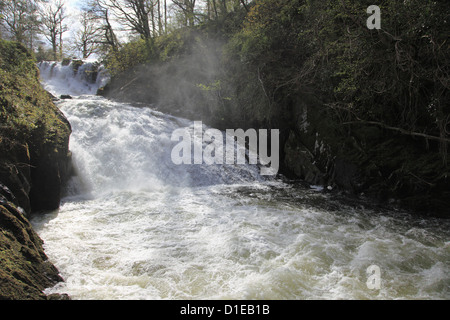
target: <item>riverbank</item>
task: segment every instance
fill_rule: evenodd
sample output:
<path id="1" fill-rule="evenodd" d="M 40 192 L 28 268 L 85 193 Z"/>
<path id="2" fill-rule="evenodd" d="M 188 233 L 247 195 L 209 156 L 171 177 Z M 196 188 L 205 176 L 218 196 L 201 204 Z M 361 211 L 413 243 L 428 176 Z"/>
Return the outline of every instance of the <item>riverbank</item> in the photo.
<path id="1" fill-rule="evenodd" d="M 65 296 L 54 296 L 48 297 L 42 292 L 47 288 L 62 280 L 57 269 L 48 260 L 43 248 L 43 242 L 35 232 L 28 220 L 32 213 L 58 209 L 59 207 L 64 185 L 70 174 L 70 163 L 69 140 L 71 129 L 69 122 L 53 103 L 50 96 L 41 86 L 35 59 L 23 46 L 17 43 L 0 40 L 0 121 L 0 250 L 0 299 L 12 299 L 16 300 L 29 299 L 34 300 L 52 298 L 61 298 Z"/>

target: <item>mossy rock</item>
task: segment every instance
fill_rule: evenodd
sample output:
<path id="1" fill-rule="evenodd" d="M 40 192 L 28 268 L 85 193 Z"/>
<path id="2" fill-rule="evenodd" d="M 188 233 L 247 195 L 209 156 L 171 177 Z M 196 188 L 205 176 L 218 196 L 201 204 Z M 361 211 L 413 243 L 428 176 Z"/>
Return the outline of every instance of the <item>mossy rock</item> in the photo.
<path id="1" fill-rule="evenodd" d="M 62 280 L 56 268 L 47 260 L 42 245 L 42 241 L 33 230 L 28 220 L 29 214 L 33 211 L 55 209 L 59 207 L 63 187 L 70 171 L 70 154 L 68 146 L 71 129 L 69 122 L 54 104 L 50 95 L 42 87 L 39 80 L 39 72 L 34 57 L 19 43 L 0 40 L 0 191 L 0 299 L 48 299 L 42 291 Z"/>
<path id="2" fill-rule="evenodd" d="M 45 289 L 54 285 L 63 279 L 59 276 L 58 270 L 48 261 L 42 246 L 42 241 L 33 230 L 30 224 L 21 211 L 11 203 L 3 200 L 0 206 L 0 299 L 15 300 L 42 300 L 47 298 L 43 292 Z"/>

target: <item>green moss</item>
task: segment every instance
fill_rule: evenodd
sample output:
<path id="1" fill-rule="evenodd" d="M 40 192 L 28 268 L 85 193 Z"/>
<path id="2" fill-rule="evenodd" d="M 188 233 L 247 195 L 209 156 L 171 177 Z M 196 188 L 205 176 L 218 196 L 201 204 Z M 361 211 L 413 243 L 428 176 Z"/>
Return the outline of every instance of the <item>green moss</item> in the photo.
<path id="1" fill-rule="evenodd" d="M 53 283 L 50 277 L 51 271 L 47 264 L 42 258 L 44 255 L 42 247 L 38 237 L 34 233 L 28 221 L 16 218 L 18 213 L 12 203 L 8 203 L 8 208 L 0 205 L 0 299 L 20 300 L 29 299 L 34 300 L 47 299 L 42 291 Z M 45 270 L 48 274 L 41 272 Z"/>
<path id="2" fill-rule="evenodd" d="M 5 138 L 13 139 L 23 144 L 35 137 L 41 135 L 42 141 L 48 141 L 55 142 L 59 145 L 64 144 L 68 133 L 70 130 L 65 121 L 58 116 L 59 112 L 52 102 L 50 97 L 40 84 L 38 75 L 39 74 L 34 57 L 20 44 L 3 40 L 0 40 L 0 117 L 2 124 L 0 128 L 0 139 Z"/>

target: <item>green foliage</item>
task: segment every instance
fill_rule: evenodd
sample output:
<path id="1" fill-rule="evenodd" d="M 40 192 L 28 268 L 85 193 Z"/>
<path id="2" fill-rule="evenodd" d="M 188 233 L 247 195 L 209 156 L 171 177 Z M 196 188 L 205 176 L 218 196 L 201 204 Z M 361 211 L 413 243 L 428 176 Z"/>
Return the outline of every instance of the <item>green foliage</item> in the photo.
<path id="1" fill-rule="evenodd" d="M 330 146 L 330 161 L 323 166 L 328 168 L 337 155 L 360 167 L 377 187 L 410 194 L 426 190 L 431 193 L 433 186 L 446 184 L 450 175 L 448 163 L 448 142 L 450 134 L 450 99 L 449 94 L 450 52 L 448 38 L 450 31 L 446 1 L 394 0 L 381 0 L 377 4 L 381 9 L 381 30 L 368 30 L 366 23 L 368 16 L 366 9 L 374 3 L 369 0 L 255 0 L 247 7 L 249 11 L 236 9 L 234 13 L 220 14 L 213 21 L 205 20 L 200 26 L 180 29 L 155 39 L 150 48 L 141 42 L 130 43 L 114 57 L 110 58 L 112 69 L 122 72 L 140 63 L 175 65 L 171 74 L 188 90 L 181 104 L 190 105 L 185 115 L 207 115 L 209 124 L 220 128 L 235 127 L 278 127 L 287 134 L 298 131 L 298 111 L 305 105 L 316 113 L 312 117 L 316 122 L 315 130 Z M 199 37 L 211 41 L 210 47 L 219 43 L 217 51 L 223 55 L 217 70 L 206 70 L 205 75 L 200 77 L 205 68 L 196 65 L 177 68 L 193 53 L 198 54 L 208 41 L 196 41 Z M 429 162 L 425 167 L 415 165 Z"/>
<path id="2" fill-rule="evenodd" d="M 185 50 L 187 37 L 186 35 L 187 29 L 178 29 L 180 30 L 175 30 L 169 34 L 160 36 L 155 39 L 155 49 L 158 60 L 164 62 L 183 53 Z"/>
<path id="3" fill-rule="evenodd" d="M 402 2 L 391 0 L 381 1 L 382 30 L 370 30 L 366 27 L 367 9 L 371 1 L 344 1 L 258 0 L 250 11 L 243 29 L 233 37 L 228 47 L 228 54 L 258 70 L 269 96 L 276 102 L 277 97 L 314 93 L 330 104 L 335 104 L 353 114 L 356 119 L 377 121 L 414 131 L 425 132 L 435 136 L 447 135 L 442 129 L 444 121 L 448 126 L 450 119 L 448 84 L 449 73 L 448 14 L 443 1 L 430 1 L 425 3 L 417 0 Z"/>
<path id="4" fill-rule="evenodd" d="M 272 122 L 278 120 L 295 130 L 295 123 L 289 121 L 289 106 L 295 101 L 313 97 L 322 103 L 307 107 L 316 109 L 327 121 L 327 128 L 317 128 L 322 134 L 326 134 L 328 143 L 334 148 L 334 152 L 354 163 L 367 172 L 375 189 L 401 196 L 416 194 L 429 195 L 425 205 L 430 205 L 430 198 L 448 193 L 448 188 L 438 187 L 448 184 L 449 169 L 448 162 L 448 141 L 450 134 L 450 98 L 449 94 L 450 54 L 448 39 L 450 32 L 447 7 L 444 1 L 405 1 L 385 0 L 378 3 L 381 9 L 381 30 L 369 30 L 366 25 L 367 17 L 366 8 L 373 3 L 369 1 L 257 0 L 249 13 L 243 29 L 234 36 L 227 46 L 227 55 L 231 61 L 239 60 L 243 67 L 239 73 L 237 68 L 233 70 L 232 78 L 242 80 L 251 72 L 258 74 L 254 81 L 259 81 L 269 102 L 263 110 Z M 260 108 L 253 106 L 247 112 L 257 118 Z M 367 134 L 374 125 L 381 129 Z M 421 133 L 431 138 L 417 138 Z M 243 80 L 243 86 L 251 86 Z"/>
<path id="5" fill-rule="evenodd" d="M 303 38 L 298 36 L 298 31 L 303 29 L 304 19 L 300 9 L 304 1 L 294 0 L 287 1 L 277 0 L 271 1 L 255 1 L 243 24 L 243 28 L 232 37 L 225 48 L 225 62 L 228 66 L 227 77 L 230 83 L 240 83 L 240 88 L 236 88 L 237 102 L 236 108 L 241 111 L 239 117 L 248 119 L 247 124 L 256 123 L 270 126 L 277 125 L 284 122 L 286 116 L 289 117 L 284 104 L 280 101 L 281 96 L 288 97 L 292 92 L 283 88 L 298 88 L 298 73 L 303 73 L 302 69 L 306 69 L 311 50 L 306 46 Z"/>
<path id="6" fill-rule="evenodd" d="M 168 61 L 175 58 L 179 58 L 190 52 L 197 42 L 197 36 L 199 32 L 194 28 L 185 28 L 175 30 L 167 34 L 158 36 L 150 40 L 137 39 L 125 44 L 117 51 L 111 51 L 105 59 L 107 67 L 111 72 L 113 76 L 120 74 L 137 66 L 144 64 L 154 64 Z"/>
<path id="7" fill-rule="evenodd" d="M 52 61 L 54 57 L 54 55 L 52 49 L 49 48 L 47 49 L 40 45 L 35 53 L 36 60 L 39 62 L 44 61 Z"/>
<path id="8" fill-rule="evenodd" d="M 106 59 L 106 66 L 110 71 L 112 75 L 116 75 L 121 73 L 138 65 L 148 62 L 152 55 L 153 49 L 151 43 L 147 40 L 142 39 L 138 39 L 130 42 L 122 46 L 119 51 L 115 52 L 115 51 L 110 52 Z"/>
<path id="9" fill-rule="evenodd" d="M 0 68 L 7 72 L 18 72 L 29 73 L 36 70 L 33 58 L 29 51 L 19 44 L 15 42 L 11 42 L 3 40 L 0 40 L 0 49 L 2 54 L 0 58 Z"/>
<path id="10" fill-rule="evenodd" d="M 219 79 L 208 85 L 202 84 L 202 83 L 195 85 L 202 90 L 207 92 L 216 91 L 220 90 L 221 86 L 221 82 Z"/>

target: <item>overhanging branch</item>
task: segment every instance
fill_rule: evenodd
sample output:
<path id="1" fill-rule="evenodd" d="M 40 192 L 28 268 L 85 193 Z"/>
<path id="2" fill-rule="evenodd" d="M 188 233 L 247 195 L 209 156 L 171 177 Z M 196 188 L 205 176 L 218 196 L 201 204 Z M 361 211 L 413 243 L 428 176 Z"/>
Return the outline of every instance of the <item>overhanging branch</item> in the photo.
<path id="1" fill-rule="evenodd" d="M 422 137 L 431 140 L 435 140 L 437 141 L 450 143 L 450 139 L 443 137 L 439 137 L 426 134 L 422 133 L 416 132 L 411 131 L 396 127 L 393 127 L 380 122 L 360 120 L 361 121 L 354 121 L 346 122 L 342 123 L 342 125 L 363 124 L 375 125 L 383 128 L 386 129 L 399 132 L 406 135 Z"/>

